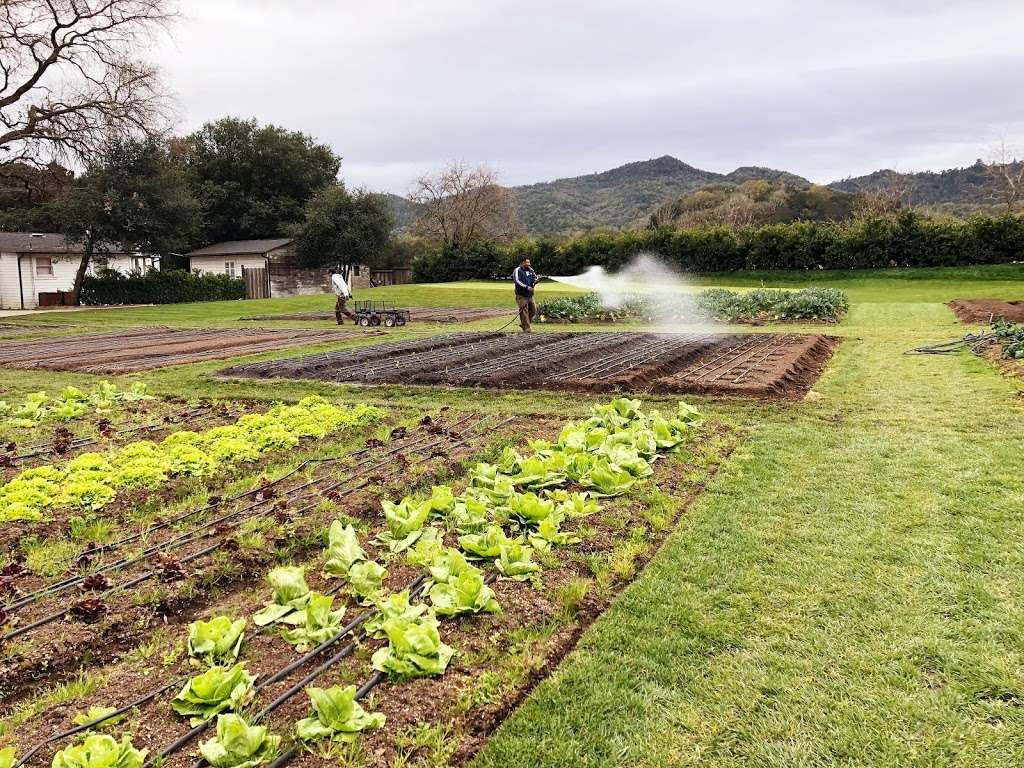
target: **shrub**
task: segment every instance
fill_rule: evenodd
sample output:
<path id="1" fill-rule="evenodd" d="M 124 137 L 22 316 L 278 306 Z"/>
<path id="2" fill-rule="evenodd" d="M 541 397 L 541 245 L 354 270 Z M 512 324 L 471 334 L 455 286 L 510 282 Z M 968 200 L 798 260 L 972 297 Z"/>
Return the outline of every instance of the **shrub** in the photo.
<path id="1" fill-rule="evenodd" d="M 103 270 L 98 276 L 85 276 L 80 294 L 80 303 L 90 305 L 142 304 L 162 304 L 239 299 L 245 298 L 245 281 L 218 274 L 202 274 L 176 270 L 162 271 L 151 270 L 143 274 L 125 275 L 114 270 Z"/>

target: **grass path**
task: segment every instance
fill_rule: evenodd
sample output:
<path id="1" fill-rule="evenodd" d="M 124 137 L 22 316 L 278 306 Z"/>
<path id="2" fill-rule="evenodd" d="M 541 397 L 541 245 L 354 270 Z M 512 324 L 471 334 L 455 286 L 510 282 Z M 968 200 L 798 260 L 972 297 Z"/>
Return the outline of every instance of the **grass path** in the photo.
<path id="1" fill-rule="evenodd" d="M 849 339 L 808 402 L 766 417 L 705 493 L 649 568 L 584 638 L 577 650 L 504 726 L 477 760 L 475 766 L 983 766 L 1024 764 L 1024 410 L 1013 383 L 999 376 L 989 363 L 970 357 L 906 357 L 900 353 L 910 346 L 959 335 L 950 313 L 939 303 L 857 304 L 843 330 Z"/>

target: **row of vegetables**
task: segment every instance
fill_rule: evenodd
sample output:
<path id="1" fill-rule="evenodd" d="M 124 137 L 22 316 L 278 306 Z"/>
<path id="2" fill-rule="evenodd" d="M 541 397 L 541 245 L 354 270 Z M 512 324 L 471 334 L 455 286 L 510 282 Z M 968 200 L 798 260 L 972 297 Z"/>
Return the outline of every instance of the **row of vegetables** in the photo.
<path id="1" fill-rule="evenodd" d="M 94 514 L 115 500 L 120 492 L 135 489 L 155 490 L 174 476 L 204 477 L 235 464 L 254 461 L 265 453 L 293 448 L 302 438 L 319 438 L 343 428 L 351 428 L 377 421 L 384 415 L 379 408 L 362 404 L 350 408 L 337 406 L 318 396 L 310 396 L 293 405 L 277 404 L 264 413 L 243 415 L 233 424 L 211 428 L 204 432 L 185 430 L 174 432 L 162 441 L 139 440 L 109 451 L 83 453 L 59 467 L 50 465 L 25 470 L 0 487 L 0 522 L 46 520 L 49 512 L 59 508 Z"/>
<path id="2" fill-rule="evenodd" d="M 371 657 L 372 667 L 393 683 L 443 674 L 456 651 L 440 639 L 441 618 L 501 612 L 492 584 L 494 578 L 539 582 L 542 565 L 534 560 L 534 553 L 581 542 L 579 537 L 561 526 L 599 511 L 600 499 L 623 494 L 652 472 L 651 462 L 684 443 L 701 420 L 700 413 L 683 402 L 669 419 L 654 411 L 644 412 L 638 400 L 621 399 L 593 408 L 590 419 L 565 427 L 556 442 L 532 440 L 528 457 L 507 447 L 496 463 L 479 463 L 470 471 L 468 487 L 459 495 L 449 486 L 434 486 L 429 497 L 381 501 L 384 524 L 373 543 L 391 560 L 400 558 L 423 573 L 417 588 L 384 595 L 387 567 L 368 556 L 356 529 L 337 520 L 329 528 L 321 573 L 326 579 L 341 579 L 357 603 L 374 608 L 361 630 L 384 643 Z M 199 745 L 200 756 L 214 768 L 252 768 L 270 762 L 280 751 L 282 738 L 240 714 L 255 696 L 255 678 L 239 658 L 248 622 L 241 618 L 219 616 L 189 626 L 186 648 L 192 664 L 205 668 L 186 682 L 169 706 L 193 725 L 216 720 L 216 735 Z M 284 565 L 268 572 L 272 599 L 250 619 L 257 628 L 280 627 L 280 636 L 300 653 L 342 636 L 345 607 L 334 608 L 334 596 L 310 590 L 302 567 Z M 312 713 L 296 723 L 294 737 L 298 745 L 325 740 L 354 742 L 362 731 L 383 727 L 386 716 L 363 709 L 355 686 L 307 687 Z M 52 768 L 140 768 L 147 751 L 135 748 L 126 734 L 120 741 L 97 731 L 55 755 Z M 0 751 L 0 768 L 10 768 L 14 761 L 13 750 Z M 104 710 L 92 710 L 92 720 L 103 718 Z"/>
<path id="3" fill-rule="evenodd" d="M 136 381 L 127 389 L 120 389 L 104 379 L 92 390 L 86 391 L 74 386 L 66 386 L 59 395 L 51 396 L 45 390 L 30 393 L 14 404 L 0 399 L 0 418 L 4 419 L 0 426 L 19 428 L 32 427 L 44 422 L 57 421 L 66 422 L 81 418 L 89 414 L 108 415 L 114 412 L 120 404 L 156 399 L 147 392 L 146 383 Z"/>

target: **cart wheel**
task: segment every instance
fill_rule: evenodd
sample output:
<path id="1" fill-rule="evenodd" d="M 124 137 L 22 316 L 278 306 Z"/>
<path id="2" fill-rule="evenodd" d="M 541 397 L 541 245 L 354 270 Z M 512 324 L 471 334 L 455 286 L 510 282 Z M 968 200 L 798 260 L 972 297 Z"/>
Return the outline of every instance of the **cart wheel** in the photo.
<path id="1" fill-rule="evenodd" d="M 407 323 L 404 317 L 398 317 L 396 320 L 396 324 L 399 326 L 403 326 Z"/>
<path id="2" fill-rule="evenodd" d="M 370 326 L 370 318 L 366 316 L 360 316 L 358 320 L 358 324 L 363 327 L 367 327 Z"/>
<path id="3" fill-rule="evenodd" d="M 394 327 L 396 324 L 396 319 L 392 316 L 387 316 L 384 320 L 384 325 L 387 327 Z"/>
<path id="4" fill-rule="evenodd" d="M 381 318 L 377 315 L 373 315 L 372 317 L 371 315 L 370 321 L 373 326 L 379 326 L 381 322 Z"/>

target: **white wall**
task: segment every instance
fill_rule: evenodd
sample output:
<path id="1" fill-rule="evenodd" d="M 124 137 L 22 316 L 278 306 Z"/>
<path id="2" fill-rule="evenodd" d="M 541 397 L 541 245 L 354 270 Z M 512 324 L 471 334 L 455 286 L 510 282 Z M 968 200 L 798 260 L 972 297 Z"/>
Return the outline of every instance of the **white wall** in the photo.
<path id="1" fill-rule="evenodd" d="M 242 278 L 242 267 L 251 268 L 264 268 L 267 262 L 261 255 L 238 255 L 236 256 L 196 256 L 190 257 L 190 271 L 198 270 L 204 273 L 217 274 L 226 274 L 226 262 L 233 262 L 235 266 L 235 278 Z"/>
<path id="2" fill-rule="evenodd" d="M 74 254 L 50 255 L 53 275 L 37 275 L 36 259 L 48 254 L 24 254 L 21 260 L 21 278 L 25 309 L 38 307 L 38 293 L 45 292 L 69 291 L 73 288 L 80 257 Z M 21 309 L 18 274 L 18 255 L 14 253 L 1 253 L 0 258 L 0 309 Z M 132 271 L 146 268 L 152 261 L 139 257 L 120 255 L 109 258 L 108 267 L 127 274 Z M 95 265 L 90 264 L 89 271 L 93 274 Z"/>

